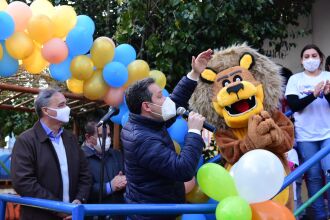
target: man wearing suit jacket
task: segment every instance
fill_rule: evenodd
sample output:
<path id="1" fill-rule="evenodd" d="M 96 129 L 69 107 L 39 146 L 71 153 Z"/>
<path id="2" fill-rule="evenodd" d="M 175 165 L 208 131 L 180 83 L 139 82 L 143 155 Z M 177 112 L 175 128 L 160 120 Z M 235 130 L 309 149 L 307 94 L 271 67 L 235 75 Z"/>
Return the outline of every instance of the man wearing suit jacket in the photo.
<path id="1" fill-rule="evenodd" d="M 91 184 L 91 180 L 86 159 L 74 135 L 70 132 L 62 128 L 63 124 L 69 122 L 70 109 L 66 104 L 66 99 L 62 93 L 55 89 L 46 89 L 41 91 L 35 101 L 35 109 L 39 119 L 33 127 L 20 135 L 17 139 L 14 146 L 12 154 L 11 171 L 13 187 L 20 196 L 39 198 L 80 204 L 86 201 L 89 195 Z M 35 208 L 22 206 L 20 219 L 61 219 L 70 218 L 66 214 L 53 212 Z"/>

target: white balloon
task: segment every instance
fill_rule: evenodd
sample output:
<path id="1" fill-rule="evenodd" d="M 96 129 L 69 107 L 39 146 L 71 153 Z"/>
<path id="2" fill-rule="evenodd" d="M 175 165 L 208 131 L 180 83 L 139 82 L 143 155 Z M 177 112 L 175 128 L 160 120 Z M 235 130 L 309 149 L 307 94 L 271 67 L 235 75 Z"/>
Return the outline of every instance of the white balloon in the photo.
<path id="1" fill-rule="evenodd" d="M 233 177 L 235 181 L 236 187 L 240 196 L 245 199 L 250 203 L 256 203 L 265 201 L 270 199 L 276 195 L 279 191 L 283 183 L 285 175 L 285 171 L 283 166 L 280 160 L 276 155 L 269 151 L 260 149 L 256 149 L 248 152 L 242 156 L 238 162 L 236 162 L 233 168 L 230 173 Z"/>

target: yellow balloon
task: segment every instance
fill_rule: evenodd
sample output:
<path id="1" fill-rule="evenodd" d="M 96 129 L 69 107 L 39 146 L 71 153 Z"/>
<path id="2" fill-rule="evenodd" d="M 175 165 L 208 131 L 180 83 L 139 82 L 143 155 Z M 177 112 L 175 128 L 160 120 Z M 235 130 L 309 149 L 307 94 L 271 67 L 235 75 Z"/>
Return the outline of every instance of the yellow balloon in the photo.
<path id="1" fill-rule="evenodd" d="M 41 14 L 46 15 L 51 17 L 53 14 L 55 10 L 54 5 L 53 7 L 52 3 L 47 0 L 34 0 L 30 6 L 33 15 L 39 15 Z"/>
<path id="2" fill-rule="evenodd" d="M 0 0 L 0 11 L 2 11 L 6 9 L 8 5 L 9 4 L 5 1 L 7 0 Z"/>
<path id="3" fill-rule="evenodd" d="M 97 69 L 101 69 L 108 63 L 112 60 L 114 56 L 114 52 L 115 48 L 113 44 L 107 39 L 103 37 L 98 37 L 94 42 L 90 51 L 92 61 Z"/>
<path id="4" fill-rule="evenodd" d="M 51 19 L 54 25 L 54 36 L 60 38 L 62 38 L 66 36 L 69 32 L 75 25 L 77 21 L 77 16 L 75 11 L 73 7 L 66 5 L 61 5 L 63 6 L 59 6 L 55 7 L 55 11 L 51 17 Z"/>
<path id="5" fill-rule="evenodd" d="M 43 57 L 41 53 L 41 48 L 35 45 L 33 53 L 27 58 L 22 61 L 22 65 L 28 72 L 33 74 L 37 74 L 43 71 L 49 64 Z"/>
<path id="6" fill-rule="evenodd" d="M 282 192 L 275 196 L 272 200 L 273 201 L 281 205 L 285 205 L 284 206 L 287 204 L 289 197 L 289 187 L 285 188 Z"/>
<path id="7" fill-rule="evenodd" d="M 193 191 L 191 191 L 187 194 L 186 195 L 186 200 L 191 203 L 206 203 L 209 199 L 209 197 L 203 193 L 199 186 L 198 185 L 197 183 L 192 190 Z"/>
<path id="8" fill-rule="evenodd" d="M 2 59 L 3 55 L 3 49 L 1 43 L 0 45 L 0 61 Z"/>
<path id="9" fill-rule="evenodd" d="M 93 72 L 93 68 L 94 68 L 92 60 L 87 56 L 85 55 L 79 55 L 81 56 L 77 56 L 71 61 L 70 70 L 71 72 L 73 77 L 79 80 L 86 80 L 90 78 L 92 76 Z"/>
<path id="10" fill-rule="evenodd" d="M 49 17 L 45 15 L 39 14 L 40 15 L 36 15 L 31 18 L 28 23 L 27 30 L 31 38 L 41 44 L 42 44 L 48 41 L 53 37 L 54 33 L 54 26 L 52 22 Z"/>
<path id="11" fill-rule="evenodd" d="M 109 88 L 103 78 L 102 70 L 97 70 L 93 73 L 92 77 L 85 81 L 84 80 L 83 91 L 85 97 L 91 100 L 99 100 L 103 99 L 107 92 Z"/>
<path id="12" fill-rule="evenodd" d="M 11 56 L 16 59 L 25 59 L 31 55 L 33 53 L 34 49 L 34 44 L 33 42 L 25 32 L 16 32 L 5 41 L 5 45 L 7 50 L 10 55 Z"/>
<path id="13" fill-rule="evenodd" d="M 180 146 L 177 142 L 173 140 L 174 146 L 175 146 L 175 150 L 177 154 L 180 154 L 181 151 L 181 147 Z"/>
<path id="14" fill-rule="evenodd" d="M 70 91 L 75 94 L 83 94 L 83 91 L 84 81 L 73 78 L 66 80 L 66 84 L 69 90 Z"/>
<path id="15" fill-rule="evenodd" d="M 164 89 L 166 84 L 166 76 L 161 71 L 157 70 L 153 70 L 149 72 L 149 77 L 153 78 L 155 80 L 156 84 L 160 86 L 160 88 Z"/>
<path id="16" fill-rule="evenodd" d="M 128 79 L 124 86 L 125 87 L 126 87 L 141 79 L 145 78 L 149 76 L 150 69 L 148 64 L 146 61 L 142 60 L 135 60 L 129 64 L 127 68 L 128 70 Z"/>

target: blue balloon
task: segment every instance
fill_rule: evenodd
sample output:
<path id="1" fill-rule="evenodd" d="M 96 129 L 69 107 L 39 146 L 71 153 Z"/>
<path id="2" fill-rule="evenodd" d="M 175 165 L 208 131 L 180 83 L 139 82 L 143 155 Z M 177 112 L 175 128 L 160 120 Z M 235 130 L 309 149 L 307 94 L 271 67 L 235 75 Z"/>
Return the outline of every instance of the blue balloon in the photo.
<path id="1" fill-rule="evenodd" d="M 124 126 L 127 122 L 129 118 L 129 113 L 131 112 L 127 111 L 123 116 L 121 120 L 121 125 Z"/>
<path id="2" fill-rule="evenodd" d="M 169 96 L 169 92 L 165 89 L 163 89 L 162 92 L 163 96 L 168 97 Z"/>
<path id="3" fill-rule="evenodd" d="M 14 32 L 15 28 L 15 24 L 13 18 L 7 13 L 3 11 L 1 11 L 0 14 L 0 40 L 3 40 L 11 36 Z"/>
<path id="4" fill-rule="evenodd" d="M 89 16 L 85 15 L 79 15 L 78 17 L 77 15 L 77 20 L 76 27 L 81 27 L 85 28 L 86 32 L 91 36 L 94 34 L 95 28 L 95 24 L 94 22 Z"/>
<path id="5" fill-rule="evenodd" d="M 59 81 L 63 82 L 72 77 L 70 76 L 72 75 L 70 70 L 70 66 L 72 59 L 73 58 L 69 57 L 67 59 L 62 62 L 58 64 L 51 64 L 49 67 L 51 77 L 56 80 Z"/>
<path id="6" fill-rule="evenodd" d="M 183 216 L 182 214 L 182 219 L 180 220 L 206 220 L 205 216 L 203 215 L 205 214 L 184 214 Z"/>
<path id="7" fill-rule="evenodd" d="M 0 76 L 3 77 L 8 77 L 13 75 L 17 72 L 19 68 L 19 64 L 18 60 L 15 59 L 9 55 L 6 49 L 4 42 L 0 42 L 2 46 L 3 50 L 3 56 L 1 60 L 0 61 Z"/>
<path id="8" fill-rule="evenodd" d="M 66 39 L 66 43 L 68 47 L 69 51 L 69 55 L 72 57 L 79 55 L 85 54 L 91 49 L 93 42 L 93 36 L 87 33 L 85 28 L 81 27 L 75 27 L 69 32 Z"/>
<path id="9" fill-rule="evenodd" d="M 184 141 L 185 136 L 188 131 L 188 127 L 187 123 L 184 119 L 180 118 L 177 118 L 175 122 L 172 125 L 172 126 L 167 129 L 172 140 L 174 140 L 183 147 Z"/>
<path id="10" fill-rule="evenodd" d="M 134 48 L 131 45 L 127 44 L 121 44 L 115 48 L 115 55 L 113 61 L 119 62 L 126 66 L 136 59 L 136 52 Z"/>
<path id="11" fill-rule="evenodd" d="M 110 86 L 117 88 L 123 86 L 128 79 L 128 71 L 126 67 L 121 63 L 117 62 L 113 62 L 106 64 L 106 65 L 103 70 L 103 77 L 106 83 Z"/>
<path id="12" fill-rule="evenodd" d="M 111 121 L 117 124 L 121 124 L 122 118 L 128 111 L 128 107 L 123 103 L 119 106 L 119 114 L 112 117 L 111 116 Z"/>

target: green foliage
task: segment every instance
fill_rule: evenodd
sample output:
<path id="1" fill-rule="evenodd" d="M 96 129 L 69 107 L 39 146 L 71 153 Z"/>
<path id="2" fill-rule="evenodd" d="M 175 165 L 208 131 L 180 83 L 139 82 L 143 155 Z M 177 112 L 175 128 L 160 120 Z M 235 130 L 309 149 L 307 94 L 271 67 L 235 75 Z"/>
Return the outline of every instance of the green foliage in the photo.
<path id="1" fill-rule="evenodd" d="M 313 1 L 277 0 L 230 0 L 232 1 L 208 0 L 191 1 L 183 0 L 125 0 L 118 8 L 117 28 L 115 38 L 120 43 L 128 42 L 133 45 L 139 53 L 139 58 L 147 60 L 151 67 L 162 71 L 166 74 L 171 88 L 178 80 L 178 79 L 190 69 L 191 57 L 208 48 L 216 48 L 228 46 L 235 43 L 247 42 L 250 45 L 256 48 L 261 48 L 265 39 L 270 39 L 272 44 L 276 50 L 287 49 L 295 45 L 285 41 L 289 34 L 287 30 L 288 25 L 296 26 L 298 23 L 298 15 L 309 15 Z"/>
<path id="2" fill-rule="evenodd" d="M 112 0 L 81 0 L 77 1 L 63 0 L 50 0 L 54 6 L 59 5 L 70 5 L 74 7 L 77 15 L 87 15 L 91 17 L 95 23 L 95 29 L 94 38 L 101 36 L 105 36 L 112 37 L 116 30 L 116 25 L 117 11 L 116 13 L 117 2 Z"/>
<path id="3" fill-rule="evenodd" d="M 20 134 L 24 131 L 32 127 L 34 123 L 35 123 L 37 119 L 36 114 L 32 113 L 22 112 L 11 111 L 5 110 L 0 110 L 0 125 L 1 123 L 0 132 L 0 147 L 1 147 L 5 146 L 4 138 L 11 132 L 12 132 L 16 135 Z"/>

